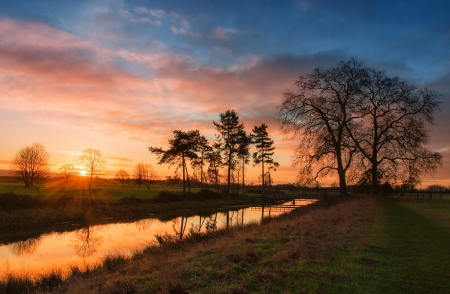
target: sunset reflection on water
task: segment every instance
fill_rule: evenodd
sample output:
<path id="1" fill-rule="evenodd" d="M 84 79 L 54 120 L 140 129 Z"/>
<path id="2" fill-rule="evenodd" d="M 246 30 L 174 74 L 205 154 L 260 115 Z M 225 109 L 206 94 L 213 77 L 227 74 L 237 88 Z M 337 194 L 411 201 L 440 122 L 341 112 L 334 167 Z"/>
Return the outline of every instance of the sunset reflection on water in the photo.
<path id="1" fill-rule="evenodd" d="M 182 238 L 191 230 L 198 232 L 223 228 L 227 226 L 237 226 L 260 221 L 262 217 L 274 217 L 283 213 L 289 212 L 292 208 L 278 210 L 265 207 L 263 212 L 261 208 L 251 207 L 232 211 L 214 213 L 208 216 L 198 215 L 187 217 L 180 217 L 166 221 L 161 221 L 155 218 L 142 219 L 134 222 L 87 226 L 74 231 L 59 233 L 46 233 L 34 238 L 12 243 L 0 245 L 0 275 L 10 274 L 22 276 L 36 277 L 55 269 L 67 274 L 72 266 L 84 270 L 87 266 L 91 267 L 101 262 L 103 257 L 109 254 L 120 254 L 129 256 L 148 245 L 157 243 L 155 236 L 169 234 Z M 315 200 L 296 200 L 296 206 L 309 204 Z"/>

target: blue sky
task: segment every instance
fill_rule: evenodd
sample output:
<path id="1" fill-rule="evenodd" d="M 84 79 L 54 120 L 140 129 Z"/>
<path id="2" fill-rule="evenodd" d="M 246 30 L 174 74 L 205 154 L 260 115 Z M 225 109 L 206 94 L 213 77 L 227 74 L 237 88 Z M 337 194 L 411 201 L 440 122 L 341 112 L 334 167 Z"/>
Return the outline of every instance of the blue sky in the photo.
<path id="1" fill-rule="evenodd" d="M 371 67 L 385 70 L 389 76 L 398 76 L 420 87 L 432 88 L 441 93 L 442 111 L 436 115 L 436 125 L 431 132 L 430 149 L 443 151 L 445 166 L 430 181 L 450 184 L 450 130 L 450 38 L 450 1 L 133 1 L 16 1 L 0 1 L 0 55 L 0 62 L 4 65 L 0 77 L 0 135 L 7 140 L 0 147 L 0 168 L 6 168 L 11 157 L 25 144 L 40 141 L 51 150 L 55 168 L 88 147 L 98 148 L 112 158 L 123 158 L 129 161 L 111 160 L 112 169 L 121 166 L 131 169 L 135 163 L 142 161 L 156 162 L 142 147 L 153 144 L 164 146 L 173 129 L 197 128 L 211 138 L 214 132 L 211 121 L 228 108 L 237 110 L 249 131 L 255 124 L 267 123 L 279 147 L 278 157 L 285 182 L 292 182 L 295 172 L 289 165 L 295 142 L 282 141 L 279 134 L 274 108 L 282 102 L 284 90 L 291 89 L 298 76 L 309 72 L 316 67 L 330 67 L 354 55 Z M 110 146 L 117 140 L 126 140 L 127 147 Z M 56 136 L 69 145 L 51 140 Z M 72 143 L 73 137 L 80 139 Z"/>

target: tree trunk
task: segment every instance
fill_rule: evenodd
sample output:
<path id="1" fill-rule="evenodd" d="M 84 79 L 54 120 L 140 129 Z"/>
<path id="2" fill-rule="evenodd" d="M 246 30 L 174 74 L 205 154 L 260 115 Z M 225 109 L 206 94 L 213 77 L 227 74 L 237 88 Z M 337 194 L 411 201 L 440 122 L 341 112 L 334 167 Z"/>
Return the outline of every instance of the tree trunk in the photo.
<path id="1" fill-rule="evenodd" d="M 231 170 L 231 161 L 232 157 L 231 154 L 231 150 L 229 150 L 228 165 L 228 171 L 227 188 L 227 192 L 229 195 L 230 191 L 230 186 Z"/>
<path id="2" fill-rule="evenodd" d="M 182 161 L 183 177 L 183 193 L 186 193 L 185 178 L 185 161 L 184 154 L 182 154 Z"/>
<path id="3" fill-rule="evenodd" d="M 244 196 L 245 194 L 245 183 L 244 179 L 245 165 L 245 159 L 243 156 L 243 162 L 242 177 L 242 192 Z"/>

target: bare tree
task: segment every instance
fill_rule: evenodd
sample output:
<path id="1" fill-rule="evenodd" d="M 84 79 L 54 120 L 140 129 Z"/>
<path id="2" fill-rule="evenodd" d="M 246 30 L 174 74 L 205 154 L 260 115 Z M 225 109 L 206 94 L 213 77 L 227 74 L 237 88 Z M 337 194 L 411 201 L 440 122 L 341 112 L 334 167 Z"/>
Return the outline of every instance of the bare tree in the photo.
<path id="1" fill-rule="evenodd" d="M 319 176 L 324 176 L 332 172 L 337 172 L 339 178 L 340 196 L 347 196 L 347 189 L 346 174 L 351 165 L 356 150 L 346 131 L 354 125 L 354 121 L 358 118 L 355 109 L 360 101 L 360 75 L 361 63 L 354 58 L 346 62 L 341 62 L 337 67 L 326 69 L 316 68 L 313 73 L 302 76 L 296 81 L 297 92 L 288 91 L 284 93 L 285 99 L 278 108 L 278 114 L 280 118 L 282 131 L 285 135 L 299 138 L 300 142 L 296 151 L 294 165 L 301 167 L 298 180 L 304 184 L 313 184 Z"/>
<path id="2" fill-rule="evenodd" d="M 82 154 L 79 159 L 79 164 L 90 174 L 89 187 L 88 189 L 91 190 L 92 182 L 93 177 L 96 176 L 100 175 L 104 170 L 106 166 L 106 161 L 100 151 L 96 149 L 88 148 L 82 152 Z"/>
<path id="3" fill-rule="evenodd" d="M 156 171 L 153 167 L 152 165 L 147 164 L 145 165 L 144 182 L 144 183 L 148 190 L 152 184 L 159 179 L 159 177 Z"/>
<path id="4" fill-rule="evenodd" d="M 129 180 L 129 176 L 128 172 L 127 172 L 123 169 L 119 169 L 115 175 L 115 180 L 116 178 L 119 182 L 120 181 L 122 187 L 123 187 L 126 181 Z"/>
<path id="5" fill-rule="evenodd" d="M 133 175 L 139 188 L 144 184 L 145 176 L 147 172 L 146 168 L 147 168 L 145 164 L 143 163 L 137 163 L 134 169 Z"/>
<path id="6" fill-rule="evenodd" d="M 73 165 L 75 164 L 64 164 L 58 169 L 61 175 L 66 179 L 66 183 L 68 183 L 70 178 L 77 174 L 79 170 Z"/>
<path id="7" fill-rule="evenodd" d="M 407 170 L 412 163 L 418 169 L 414 178 L 418 177 L 421 172 L 434 172 L 442 163 L 442 154 L 430 151 L 425 147 L 429 139 L 429 128 L 434 122 L 433 113 L 438 110 L 441 102 L 437 101 L 438 93 L 427 89 L 419 89 L 396 77 L 388 77 L 385 72 L 369 68 L 360 68 L 361 82 L 361 96 L 360 103 L 357 104 L 356 111 L 360 117 L 356 127 L 348 126 L 348 133 L 354 141 L 362 158 L 362 164 L 370 170 L 371 177 L 370 181 L 372 194 L 379 190 L 379 184 L 378 177 L 393 169 L 394 165 L 403 164 Z"/>
<path id="8" fill-rule="evenodd" d="M 33 186 L 35 181 L 45 178 L 49 175 L 49 167 L 48 165 L 49 155 L 44 146 L 40 143 L 34 143 L 30 146 L 27 146 L 22 149 L 16 153 L 15 157 L 12 162 L 12 169 L 15 174 L 21 177 L 24 183 L 25 187 Z"/>

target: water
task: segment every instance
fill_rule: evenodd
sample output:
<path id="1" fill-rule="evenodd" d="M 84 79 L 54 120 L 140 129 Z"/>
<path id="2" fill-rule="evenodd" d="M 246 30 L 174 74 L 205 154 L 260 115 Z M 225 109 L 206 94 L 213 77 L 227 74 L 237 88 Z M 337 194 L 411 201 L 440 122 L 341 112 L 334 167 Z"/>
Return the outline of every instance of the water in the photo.
<path id="1" fill-rule="evenodd" d="M 115 255 L 120 254 L 128 256 L 141 249 L 151 244 L 157 244 L 155 236 L 168 234 L 181 239 L 191 230 L 198 232 L 203 232 L 233 226 L 240 226 L 254 222 L 259 222 L 264 218 L 277 216 L 290 211 L 295 207 L 310 204 L 316 200 L 310 200 L 298 199 L 275 206 L 259 207 L 251 207 L 223 212 L 219 212 L 208 215 L 183 216 L 164 221 L 154 218 L 148 218 L 130 222 L 115 223 L 87 226 L 73 230 L 65 231 L 61 229 L 35 235 L 31 238 L 24 238 L 11 242 L 5 237 L 0 238 L 0 277 L 9 274 L 32 277 L 33 278 L 56 269 L 64 273 L 68 273 L 71 267 L 77 267 L 82 270 L 100 263 L 105 256 L 109 254 Z"/>

